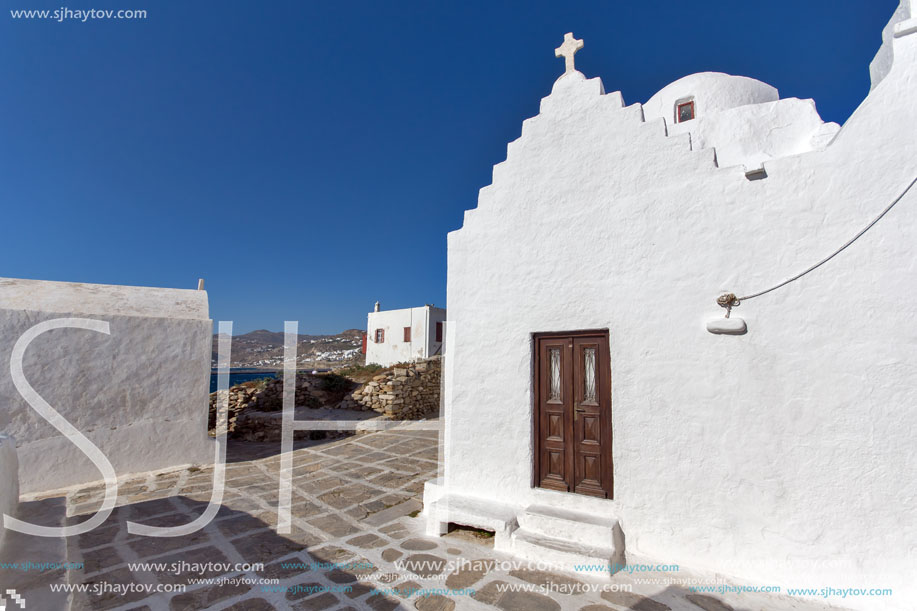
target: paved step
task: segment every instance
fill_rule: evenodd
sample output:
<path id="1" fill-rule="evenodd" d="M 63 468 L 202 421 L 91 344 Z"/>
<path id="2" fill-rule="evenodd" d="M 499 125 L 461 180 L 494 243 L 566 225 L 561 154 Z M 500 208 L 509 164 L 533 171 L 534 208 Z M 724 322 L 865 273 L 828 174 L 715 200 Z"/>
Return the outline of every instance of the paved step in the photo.
<path id="1" fill-rule="evenodd" d="M 550 564 L 562 571 L 573 573 L 577 572 L 595 577 L 608 576 L 624 565 L 624 548 L 606 547 L 577 543 L 564 539 L 560 539 L 522 528 L 517 528 L 510 537 L 510 551 L 514 554 L 531 561 Z M 588 570 L 581 565 L 600 565 Z"/>
<path id="2" fill-rule="evenodd" d="M 519 528 L 511 534 L 510 548 L 512 552 L 529 560 L 547 562 L 564 571 L 575 572 L 578 565 L 601 565 L 605 570 L 581 568 L 582 572 L 595 576 L 611 574 L 625 564 L 624 543 L 623 535 L 616 519 L 598 515 L 541 505 L 530 505 L 518 514 Z"/>
<path id="3" fill-rule="evenodd" d="M 582 567 L 579 572 L 592 576 L 611 575 L 614 568 L 623 566 L 625 562 L 623 547 L 590 545 L 549 536 L 523 528 L 519 528 L 513 532 L 510 538 L 510 548 L 511 552 L 527 560 L 550 564 L 565 572 L 577 572 L 577 565 L 601 565 L 605 570 L 589 570 Z"/>
<path id="4" fill-rule="evenodd" d="M 517 527 L 516 508 L 505 504 L 457 494 L 449 493 L 428 504 L 424 511 L 427 521 L 427 535 L 437 536 L 445 533 L 449 523 L 458 524 L 493 531 L 495 535 L 495 549 L 506 548 L 509 544 L 509 536 Z"/>
<path id="5" fill-rule="evenodd" d="M 556 539 L 565 540 L 588 547 L 592 546 L 616 548 L 617 534 L 620 530 L 616 519 L 541 505 L 531 505 L 518 515 L 519 526 L 527 531 L 544 535 Z"/>

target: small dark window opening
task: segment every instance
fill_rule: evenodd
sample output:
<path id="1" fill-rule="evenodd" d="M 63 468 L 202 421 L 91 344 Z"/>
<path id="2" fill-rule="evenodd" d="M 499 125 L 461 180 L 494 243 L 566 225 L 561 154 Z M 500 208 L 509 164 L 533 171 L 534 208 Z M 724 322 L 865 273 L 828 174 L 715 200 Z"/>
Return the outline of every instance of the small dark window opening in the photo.
<path id="1" fill-rule="evenodd" d="M 384 343 L 384 329 L 377 329 L 375 332 L 375 342 L 378 343 Z"/>
<path id="2" fill-rule="evenodd" d="M 695 102 L 692 100 L 690 101 L 678 104 L 676 108 L 676 122 L 679 123 L 695 119 Z"/>
<path id="3" fill-rule="evenodd" d="M 437 322 L 435 329 L 435 342 L 442 342 L 443 336 L 443 322 Z"/>
<path id="4" fill-rule="evenodd" d="M 404 336 L 403 341 L 407 343 L 411 342 L 411 327 L 404 327 L 404 332 L 403 330 Z"/>

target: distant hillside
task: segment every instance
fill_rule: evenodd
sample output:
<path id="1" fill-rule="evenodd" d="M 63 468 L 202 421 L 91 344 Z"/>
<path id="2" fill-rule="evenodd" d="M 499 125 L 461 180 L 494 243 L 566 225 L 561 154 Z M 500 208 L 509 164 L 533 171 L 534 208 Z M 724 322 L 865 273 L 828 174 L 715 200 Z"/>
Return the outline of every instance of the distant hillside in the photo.
<path id="1" fill-rule="evenodd" d="M 364 357 L 361 353 L 362 331 L 358 329 L 348 329 L 336 335 L 298 335 L 297 358 L 299 367 L 336 368 L 364 363 Z M 283 349 L 284 333 L 265 330 L 258 330 L 246 334 L 233 337 L 231 352 L 231 367 L 240 367 L 264 369 L 280 369 L 283 365 Z M 217 366 L 218 335 L 214 333 L 212 347 L 212 367 Z"/>

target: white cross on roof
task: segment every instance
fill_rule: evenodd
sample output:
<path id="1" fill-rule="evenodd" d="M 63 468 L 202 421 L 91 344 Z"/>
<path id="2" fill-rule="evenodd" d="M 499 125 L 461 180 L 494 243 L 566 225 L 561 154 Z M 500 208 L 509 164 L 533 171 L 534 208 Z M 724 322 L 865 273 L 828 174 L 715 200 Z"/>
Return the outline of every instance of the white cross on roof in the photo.
<path id="1" fill-rule="evenodd" d="M 564 35 L 564 40 L 560 47 L 555 49 L 555 53 L 556 57 L 564 57 L 565 61 L 565 74 L 575 71 L 574 60 L 574 56 L 577 51 L 583 48 L 584 45 L 583 40 L 574 38 L 572 32 L 569 32 Z"/>

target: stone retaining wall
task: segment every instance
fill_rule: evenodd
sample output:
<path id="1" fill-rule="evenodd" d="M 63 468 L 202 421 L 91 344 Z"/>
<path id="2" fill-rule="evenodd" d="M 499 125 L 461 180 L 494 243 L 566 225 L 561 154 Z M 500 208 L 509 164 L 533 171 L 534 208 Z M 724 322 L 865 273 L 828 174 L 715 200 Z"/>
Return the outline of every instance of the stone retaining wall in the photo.
<path id="1" fill-rule="evenodd" d="M 397 367 L 376 376 L 369 382 L 353 389 L 356 384 L 340 377 L 326 380 L 322 375 L 297 374 L 295 400 L 297 420 L 324 419 L 321 408 L 329 408 L 360 411 L 375 411 L 387 419 L 402 420 L 418 420 L 438 414 L 440 401 L 441 356 L 428 360 Z M 229 391 L 228 433 L 230 438 L 251 441 L 279 441 L 281 437 L 282 379 L 273 379 L 264 383 L 248 382 L 232 387 Z M 294 439 L 321 439 L 338 437 L 337 431 L 296 431 Z M 210 394 L 209 432 L 214 436 L 217 392 Z M 329 381 L 336 382 L 330 391 L 327 387 Z"/>
<path id="2" fill-rule="evenodd" d="M 425 361 L 395 367 L 390 371 L 378 375 L 344 399 L 338 407 L 345 409 L 373 410 L 393 419 L 406 420 L 422 419 L 438 413 L 440 401 L 441 357 L 437 356 Z"/>
<path id="3" fill-rule="evenodd" d="M 255 381 L 247 382 L 231 387 L 229 393 L 228 434 L 230 438 L 250 439 L 249 431 L 236 430 L 241 428 L 242 417 L 245 412 L 260 412 L 269 413 L 282 411 L 282 402 L 283 382 L 281 377 L 261 383 Z M 322 389 L 322 381 L 320 377 L 301 373 L 296 375 L 295 407 L 317 408 L 328 403 L 333 394 Z M 217 391 L 210 394 L 208 429 L 211 436 L 215 434 Z"/>

